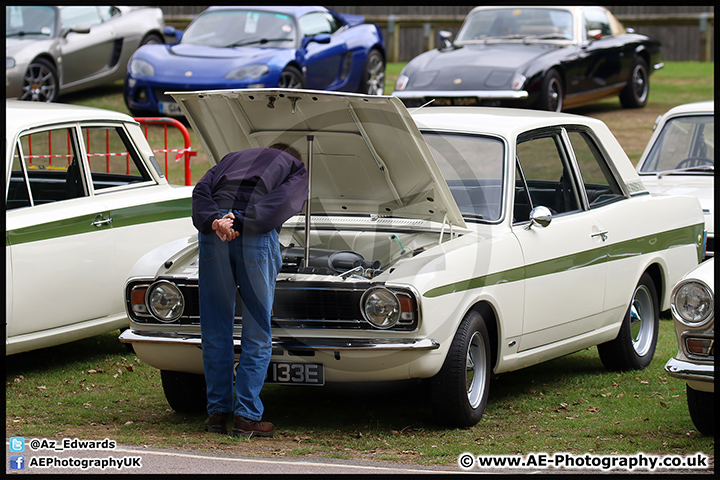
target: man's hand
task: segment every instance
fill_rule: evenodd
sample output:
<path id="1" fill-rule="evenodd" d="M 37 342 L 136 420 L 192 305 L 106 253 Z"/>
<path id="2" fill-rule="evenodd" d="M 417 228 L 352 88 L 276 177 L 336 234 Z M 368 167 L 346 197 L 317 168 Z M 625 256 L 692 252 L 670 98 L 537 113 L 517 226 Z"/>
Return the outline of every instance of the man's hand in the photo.
<path id="1" fill-rule="evenodd" d="M 220 219 L 215 219 L 211 227 L 222 241 L 231 241 L 238 237 L 239 233 L 232 228 L 233 226 L 234 215 L 230 212 Z"/>

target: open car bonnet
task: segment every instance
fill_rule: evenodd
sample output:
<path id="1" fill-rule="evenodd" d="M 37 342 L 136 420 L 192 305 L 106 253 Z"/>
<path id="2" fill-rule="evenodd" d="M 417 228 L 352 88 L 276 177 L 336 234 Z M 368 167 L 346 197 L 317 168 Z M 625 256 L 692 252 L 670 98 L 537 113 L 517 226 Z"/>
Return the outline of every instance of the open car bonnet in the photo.
<path id="1" fill-rule="evenodd" d="M 274 89 L 240 89 L 190 92 L 169 92 L 177 101 L 203 145 L 212 166 L 218 163 L 227 153 L 250 148 L 266 147 L 278 142 L 290 144 L 300 151 L 311 175 L 311 201 L 310 210 L 313 215 L 376 215 L 383 217 L 417 218 L 466 227 L 461 214 L 419 130 L 399 98 L 306 90 Z"/>

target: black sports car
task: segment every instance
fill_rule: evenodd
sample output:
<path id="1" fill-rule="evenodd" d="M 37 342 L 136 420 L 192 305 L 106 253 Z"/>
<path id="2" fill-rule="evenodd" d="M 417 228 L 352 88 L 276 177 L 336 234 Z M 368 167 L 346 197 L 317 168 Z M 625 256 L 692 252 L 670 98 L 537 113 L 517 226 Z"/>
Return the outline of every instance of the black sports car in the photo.
<path id="1" fill-rule="evenodd" d="M 604 7 L 476 7 L 468 14 L 454 42 L 449 41 L 449 32 L 440 32 L 444 46 L 421 54 L 410 61 L 399 75 L 393 95 L 399 97 L 409 108 L 428 104 L 436 106 L 460 105 L 511 106 L 556 111 L 585 105 L 609 96 L 618 95 L 624 108 L 644 107 L 648 99 L 650 74 L 661 67 L 661 43 L 627 29 Z"/>

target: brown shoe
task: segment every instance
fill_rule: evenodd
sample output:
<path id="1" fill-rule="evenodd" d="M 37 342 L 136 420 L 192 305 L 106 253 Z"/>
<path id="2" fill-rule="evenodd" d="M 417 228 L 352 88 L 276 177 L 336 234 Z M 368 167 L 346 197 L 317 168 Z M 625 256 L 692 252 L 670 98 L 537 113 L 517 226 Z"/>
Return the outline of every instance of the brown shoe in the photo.
<path id="1" fill-rule="evenodd" d="M 215 433 L 226 434 L 227 432 L 227 428 L 226 424 L 232 414 L 230 413 L 217 412 L 209 416 L 205 421 L 203 425 L 203 430 L 209 432 Z"/>
<path id="2" fill-rule="evenodd" d="M 232 437 L 239 437 L 250 438 L 254 436 L 267 437 L 271 437 L 275 430 L 275 428 L 272 423 L 259 421 L 253 421 L 237 415 L 234 418 L 233 427 L 231 433 Z"/>

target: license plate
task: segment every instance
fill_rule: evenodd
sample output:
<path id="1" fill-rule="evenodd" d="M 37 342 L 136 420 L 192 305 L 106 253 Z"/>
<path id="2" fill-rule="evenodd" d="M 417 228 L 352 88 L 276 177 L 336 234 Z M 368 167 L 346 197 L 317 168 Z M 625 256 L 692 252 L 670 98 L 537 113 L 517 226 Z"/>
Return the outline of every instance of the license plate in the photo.
<path id="1" fill-rule="evenodd" d="M 434 102 L 435 106 L 475 106 L 479 105 L 478 97 L 446 97 L 444 98 L 436 98 Z"/>
<path id="2" fill-rule="evenodd" d="M 271 361 L 268 370 L 265 383 L 272 384 L 299 385 L 304 385 L 321 386 L 325 384 L 324 371 L 324 364 L 320 363 L 290 362 L 279 362 Z"/>
<path id="3" fill-rule="evenodd" d="M 167 115 L 171 115 L 184 116 L 183 112 L 177 103 L 171 102 L 158 102 L 160 112 Z"/>

